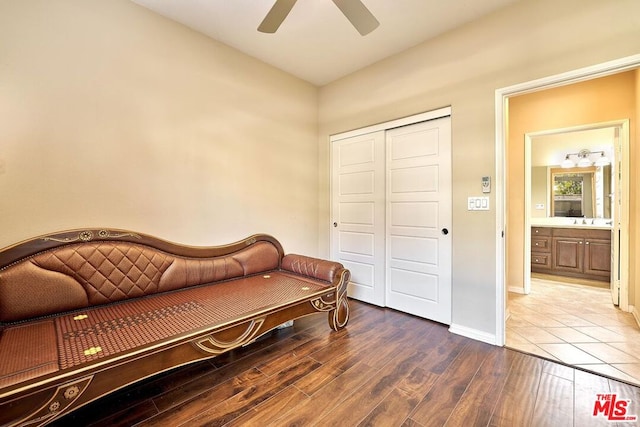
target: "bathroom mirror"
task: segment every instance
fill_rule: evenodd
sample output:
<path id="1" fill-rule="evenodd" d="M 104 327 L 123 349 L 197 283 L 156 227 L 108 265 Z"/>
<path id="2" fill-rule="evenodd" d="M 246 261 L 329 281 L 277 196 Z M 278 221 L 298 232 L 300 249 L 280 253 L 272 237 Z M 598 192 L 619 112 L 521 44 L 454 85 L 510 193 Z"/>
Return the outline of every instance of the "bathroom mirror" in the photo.
<path id="1" fill-rule="evenodd" d="M 595 167 L 589 168 L 580 168 L 580 170 L 568 170 L 560 168 L 551 168 L 551 185 L 549 189 L 550 216 L 557 217 L 595 217 L 594 213 L 594 209 L 596 198 L 594 183 Z"/>
<path id="2" fill-rule="evenodd" d="M 614 128 L 603 128 L 535 136 L 531 141 L 531 218 L 552 218 L 557 217 L 611 219 L 612 187 L 612 170 L 610 162 L 613 157 L 614 137 Z"/>

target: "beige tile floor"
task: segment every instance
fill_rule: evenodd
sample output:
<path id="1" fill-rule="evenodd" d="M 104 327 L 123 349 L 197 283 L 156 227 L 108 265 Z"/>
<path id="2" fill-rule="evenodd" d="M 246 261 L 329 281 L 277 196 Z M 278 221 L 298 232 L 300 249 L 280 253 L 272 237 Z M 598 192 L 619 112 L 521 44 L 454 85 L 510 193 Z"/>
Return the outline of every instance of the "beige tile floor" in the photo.
<path id="1" fill-rule="evenodd" d="M 609 289 L 581 284 L 564 282 L 565 279 L 551 276 L 534 276 L 531 281 L 531 292 L 528 296 L 509 292 L 508 310 L 510 314 L 506 326 L 506 346 L 511 348 L 575 366 L 613 378 L 640 385 L 640 328 L 632 314 L 623 312 L 612 304 Z"/>

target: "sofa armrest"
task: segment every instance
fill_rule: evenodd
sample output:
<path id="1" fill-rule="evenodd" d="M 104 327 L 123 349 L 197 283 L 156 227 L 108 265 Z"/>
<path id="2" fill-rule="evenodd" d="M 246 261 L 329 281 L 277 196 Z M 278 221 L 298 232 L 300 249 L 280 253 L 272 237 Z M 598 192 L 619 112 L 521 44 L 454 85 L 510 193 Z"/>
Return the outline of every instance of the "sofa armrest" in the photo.
<path id="1" fill-rule="evenodd" d="M 330 261 L 296 254 L 288 254 L 283 257 L 282 264 L 282 269 L 287 271 L 328 282 L 333 283 L 336 276 L 340 271 L 344 269 L 343 265 L 337 262 Z"/>

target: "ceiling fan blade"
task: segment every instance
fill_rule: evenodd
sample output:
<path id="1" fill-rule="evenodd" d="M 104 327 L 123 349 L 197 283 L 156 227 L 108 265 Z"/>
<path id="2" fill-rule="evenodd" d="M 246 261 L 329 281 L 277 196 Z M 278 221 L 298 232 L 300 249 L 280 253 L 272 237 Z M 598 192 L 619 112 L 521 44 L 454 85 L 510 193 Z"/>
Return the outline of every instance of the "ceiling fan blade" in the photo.
<path id="1" fill-rule="evenodd" d="M 379 26 L 379 22 L 360 0 L 332 0 L 335 4 L 352 24 L 361 35 L 363 36 L 371 32 Z"/>
<path id="2" fill-rule="evenodd" d="M 297 0 L 276 0 L 276 2 L 266 16 L 258 28 L 258 31 L 265 33 L 275 33 L 295 4 Z"/>

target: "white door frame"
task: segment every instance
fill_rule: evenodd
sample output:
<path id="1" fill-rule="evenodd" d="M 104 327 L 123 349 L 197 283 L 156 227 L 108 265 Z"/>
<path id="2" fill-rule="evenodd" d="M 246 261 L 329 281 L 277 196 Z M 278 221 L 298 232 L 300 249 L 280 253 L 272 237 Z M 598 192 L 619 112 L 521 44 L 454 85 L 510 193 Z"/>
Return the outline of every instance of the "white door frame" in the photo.
<path id="1" fill-rule="evenodd" d="M 576 70 L 499 89 L 495 93 L 495 113 L 496 121 L 495 126 L 496 142 L 495 146 L 496 170 L 496 282 L 496 345 L 503 346 L 505 342 L 506 302 L 506 291 L 505 280 L 506 274 L 505 251 L 506 215 L 506 198 L 505 187 L 507 124 L 506 116 L 508 97 L 524 94 L 580 82 L 630 70 L 640 67 L 640 55 L 631 56 Z"/>
<path id="2" fill-rule="evenodd" d="M 330 142 L 334 141 L 379 131 L 384 130 L 384 131 L 395 128 L 444 117 L 451 116 L 452 111 L 451 107 L 445 107 L 439 109 L 413 115 L 378 124 L 372 125 L 357 129 L 336 134 L 330 135 Z"/>

